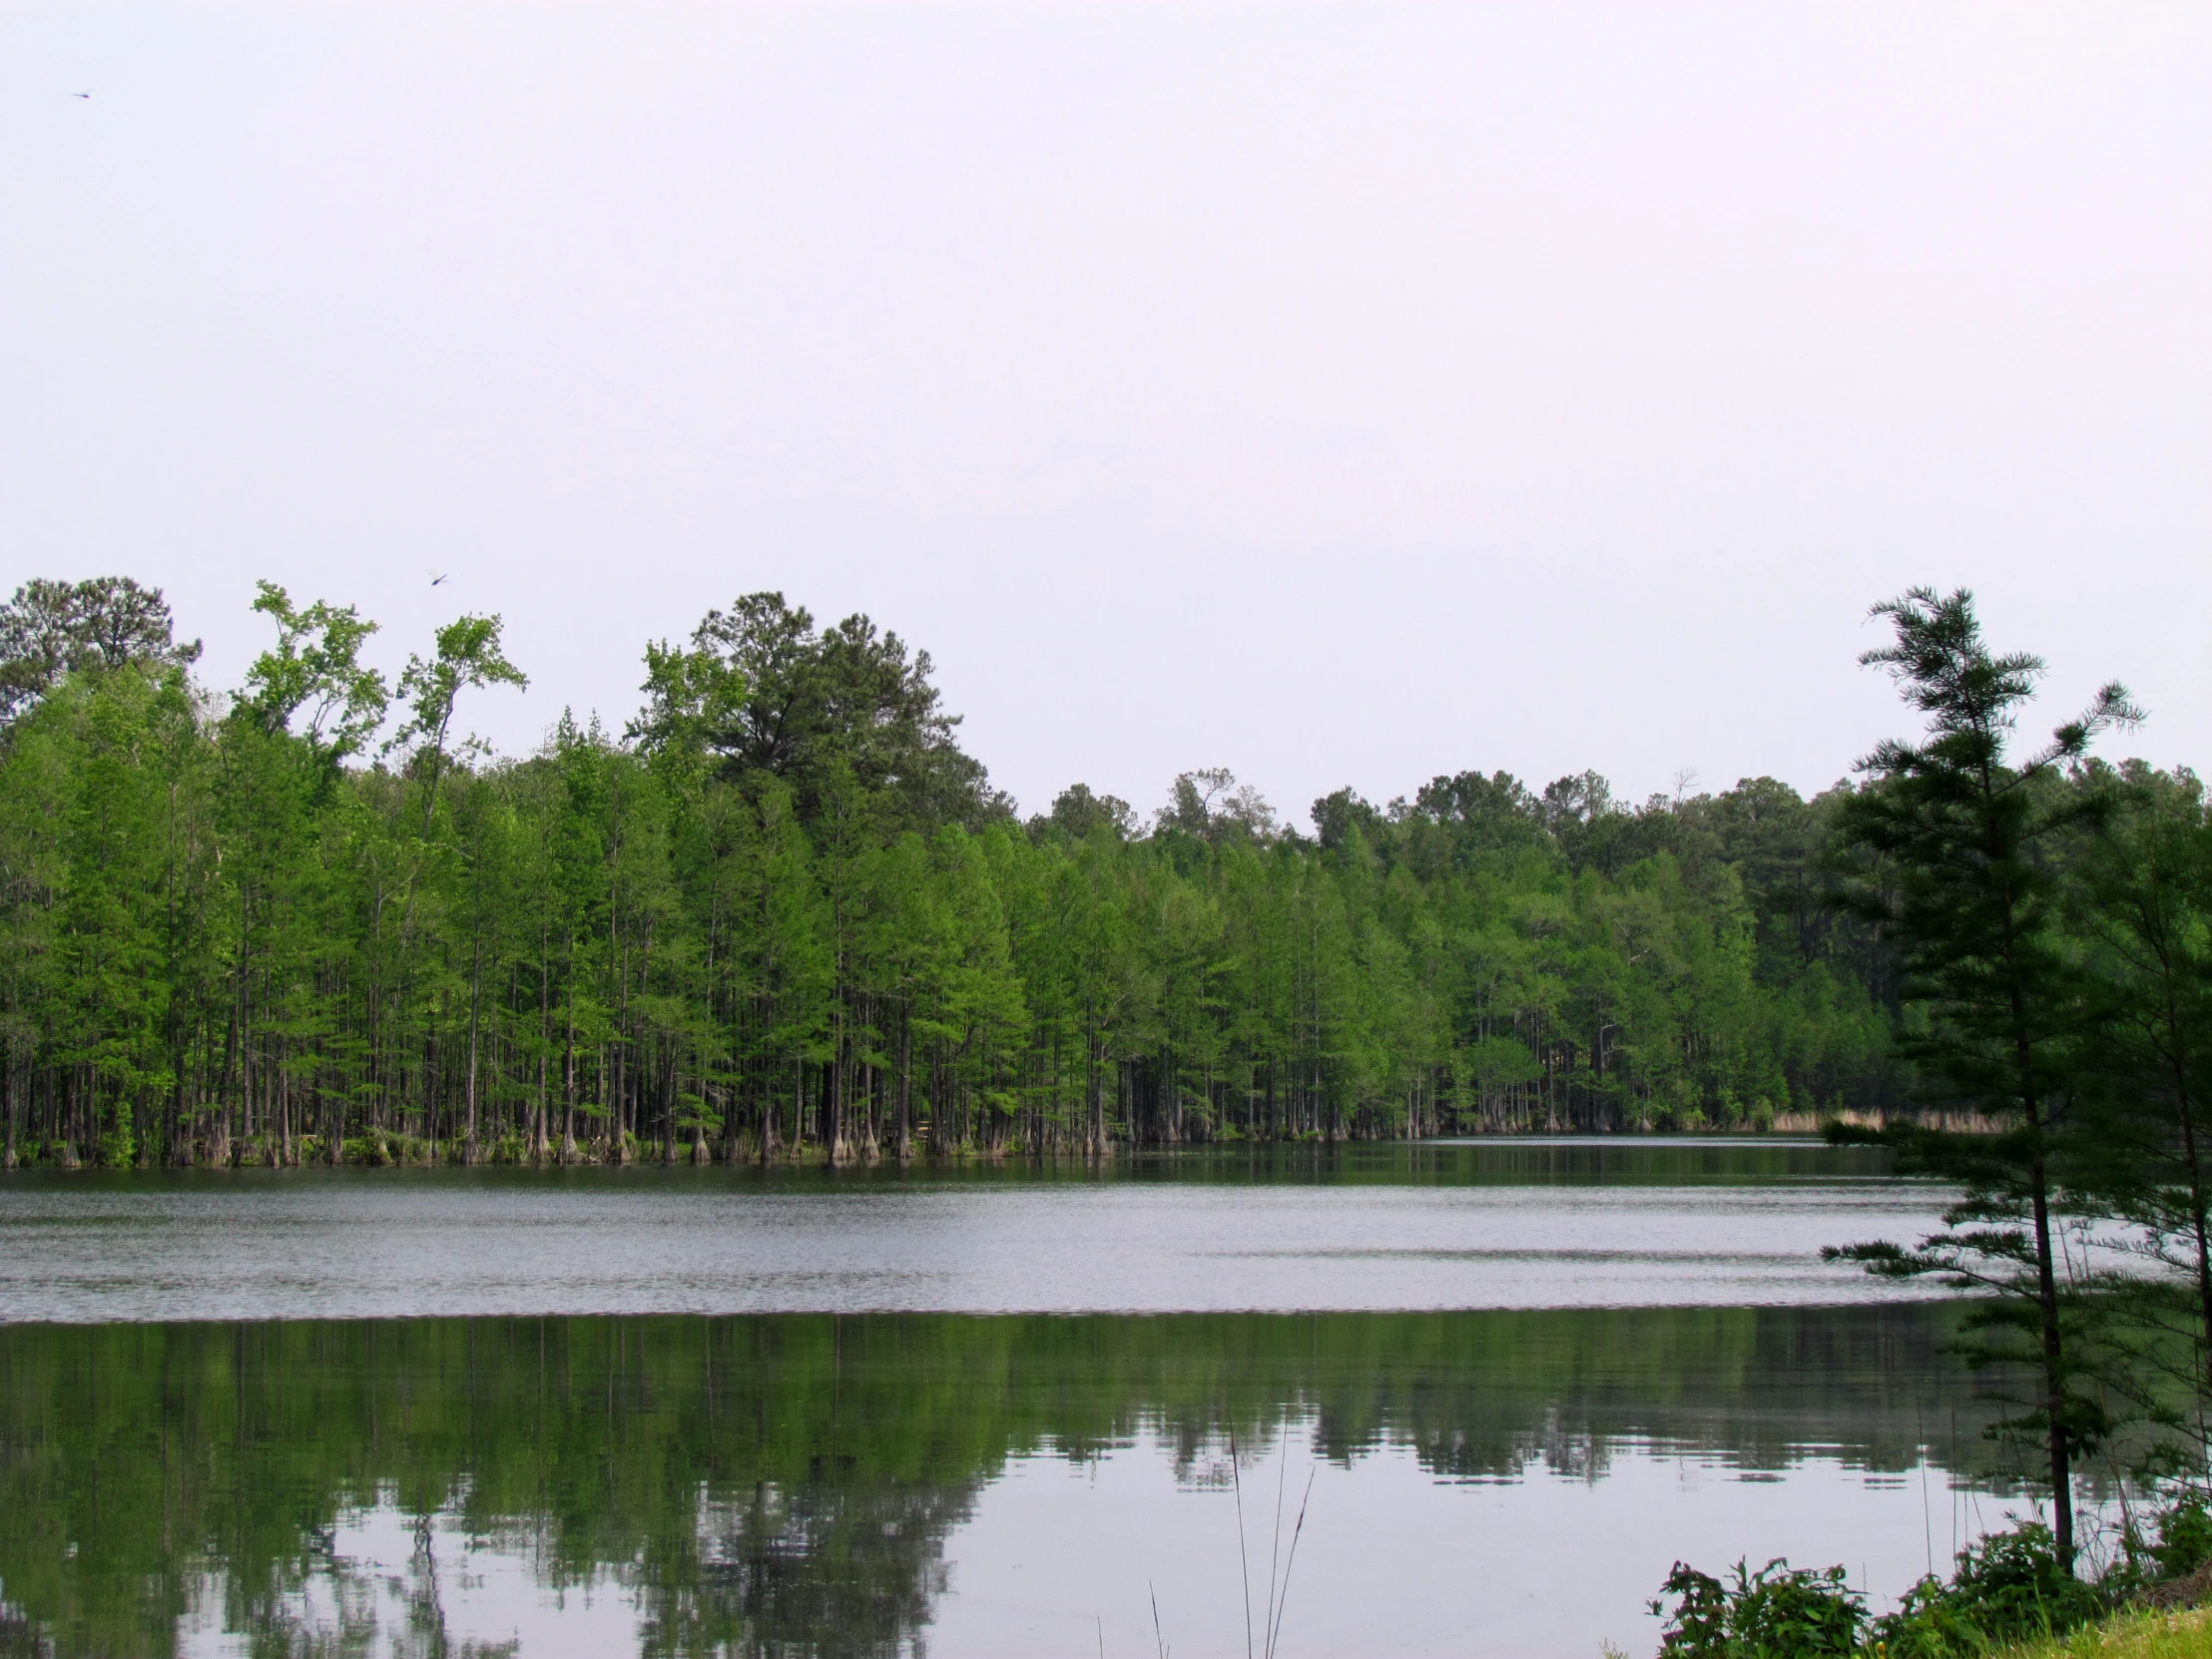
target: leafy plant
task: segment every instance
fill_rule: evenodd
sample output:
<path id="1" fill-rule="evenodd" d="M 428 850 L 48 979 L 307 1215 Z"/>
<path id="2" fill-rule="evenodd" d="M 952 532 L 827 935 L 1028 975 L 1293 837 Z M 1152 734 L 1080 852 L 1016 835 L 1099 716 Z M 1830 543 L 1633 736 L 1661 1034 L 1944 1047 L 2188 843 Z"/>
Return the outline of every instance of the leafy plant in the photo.
<path id="1" fill-rule="evenodd" d="M 1734 1587 L 1678 1561 L 1667 1579 L 1661 1596 L 1650 1603 L 1653 1614 L 1668 1616 L 1660 1651 L 1663 1659 L 1799 1659 L 1855 1653 L 1867 1613 L 1863 1594 L 1848 1588 L 1843 1567 L 1795 1569 L 1779 1557 L 1755 1572 L 1741 1559 L 1733 1571 Z M 1664 1613 L 1667 1597 L 1676 1598 L 1671 1616 Z"/>
<path id="2" fill-rule="evenodd" d="M 1898 1612 L 1875 1621 L 1872 1638 L 1888 1659 L 1951 1659 L 1982 1654 L 2028 1638 L 2064 1632 L 2089 1622 L 2109 1610 L 2110 1596 L 2074 1576 L 2049 1527 L 2029 1521 L 2009 1531 L 1988 1535 L 1959 1554 L 1949 1584 L 1929 1575 L 1909 1591 Z"/>
<path id="3" fill-rule="evenodd" d="M 2158 1544 L 2150 1551 L 2164 1576 L 2174 1578 L 2186 1576 L 2212 1558 L 2212 1515 L 2202 1494 L 2192 1494 L 2166 1512 L 2162 1519 Z"/>

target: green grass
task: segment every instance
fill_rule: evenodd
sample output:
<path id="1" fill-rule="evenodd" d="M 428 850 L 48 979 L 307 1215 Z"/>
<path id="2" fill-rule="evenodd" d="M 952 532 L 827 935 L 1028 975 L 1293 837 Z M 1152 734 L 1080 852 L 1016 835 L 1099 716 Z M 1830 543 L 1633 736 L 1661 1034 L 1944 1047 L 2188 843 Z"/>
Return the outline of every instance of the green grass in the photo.
<path id="1" fill-rule="evenodd" d="M 2005 1650 L 2000 1659 L 2212 1659 L 2212 1608 L 2180 1611 L 2159 1610 L 2124 1613 L 2061 1637 L 2054 1637 Z"/>

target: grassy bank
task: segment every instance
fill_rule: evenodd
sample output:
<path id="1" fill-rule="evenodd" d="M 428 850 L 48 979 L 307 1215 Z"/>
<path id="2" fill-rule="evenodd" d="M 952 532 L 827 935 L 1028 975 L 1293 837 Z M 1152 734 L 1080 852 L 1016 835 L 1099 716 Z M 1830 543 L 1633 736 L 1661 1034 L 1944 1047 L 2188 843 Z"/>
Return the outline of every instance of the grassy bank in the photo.
<path id="1" fill-rule="evenodd" d="M 2071 1633 L 2006 1650 L 2002 1659 L 2212 1659 L 2212 1608 L 2183 1611 L 2154 1610 L 2123 1613 Z"/>

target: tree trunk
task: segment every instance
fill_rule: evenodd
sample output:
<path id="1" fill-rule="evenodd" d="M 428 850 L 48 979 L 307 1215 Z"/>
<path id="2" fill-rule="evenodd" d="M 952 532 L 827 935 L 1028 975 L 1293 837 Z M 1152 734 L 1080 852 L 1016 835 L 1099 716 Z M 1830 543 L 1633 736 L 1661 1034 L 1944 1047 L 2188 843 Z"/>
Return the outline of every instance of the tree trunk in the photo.
<path id="1" fill-rule="evenodd" d="M 564 1049 L 564 1123 L 559 1157 L 562 1165 L 573 1165 L 578 1159 L 578 1150 L 574 1136 L 576 1101 L 576 1080 L 575 1007 L 572 969 L 566 1037 Z"/>
<path id="2" fill-rule="evenodd" d="M 911 1124 L 911 1076 L 912 1064 L 911 1009 L 910 1002 L 901 1011 L 897 1064 L 896 1093 L 896 1158 L 901 1167 L 911 1161 L 912 1153 Z"/>
<path id="3" fill-rule="evenodd" d="M 844 1125 L 847 1070 L 845 1047 L 845 1011 L 840 998 L 835 1019 L 832 1055 L 824 1093 L 825 1118 L 823 1136 L 830 1166 L 834 1168 L 841 1162 L 844 1149 Z"/>
<path id="4" fill-rule="evenodd" d="M 480 1031 L 481 945 L 480 938 L 472 942 L 471 1006 L 466 1087 L 466 1123 L 463 1160 L 466 1165 L 475 1166 L 480 1160 L 478 1116 L 478 1087 Z"/>
<path id="5" fill-rule="evenodd" d="M 772 1083 L 762 1092 L 759 1161 L 764 1170 L 772 1162 L 776 1150 L 778 1106 L 776 1086 Z"/>
<path id="6" fill-rule="evenodd" d="M 662 1161 L 665 1165 L 674 1165 L 677 1161 L 677 1140 L 678 1128 L 676 1119 L 680 1082 L 679 1056 L 675 1042 L 669 1044 L 669 1056 L 664 1075 L 664 1106 L 662 1116 L 664 1131 Z M 698 1139 L 698 1126 L 695 1120 L 695 1143 Z M 695 1152 L 694 1162 L 699 1161 Z"/>
<path id="7" fill-rule="evenodd" d="M 1088 1076 L 1089 1090 L 1089 1119 L 1086 1150 L 1091 1157 L 1103 1156 L 1106 1149 L 1104 1103 L 1104 1044 L 1095 1030 L 1088 1034 L 1089 1054 Z"/>
<path id="8" fill-rule="evenodd" d="M 11 1040 L 6 1045 L 4 1070 L 0 1070 L 0 1086 L 5 1088 L 5 1149 L 0 1154 L 0 1169 L 12 1171 L 19 1166 L 19 1123 L 21 1112 L 21 1088 L 18 1074 L 27 1068 L 20 1066 L 17 1055 L 17 1043 Z"/>
<path id="9" fill-rule="evenodd" d="M 2058 1556 L 2070 1573 L 2074 1556 L 2074 1521 L 2067 1436 L 2065 1371 L 2048 1209 L 2047 1173 L 2039 1150 L 2032 1163 L 2032 1214 L 2037 1266 L 2037 1282 L 2048 1427 L 2047 1444 L 2053 1501 L 2053 1530 Z M 2035 1104 L 2030 1100 L 2027 1116 L 2031 1131 L 2039 1136 L 2042 1127 Z"/>

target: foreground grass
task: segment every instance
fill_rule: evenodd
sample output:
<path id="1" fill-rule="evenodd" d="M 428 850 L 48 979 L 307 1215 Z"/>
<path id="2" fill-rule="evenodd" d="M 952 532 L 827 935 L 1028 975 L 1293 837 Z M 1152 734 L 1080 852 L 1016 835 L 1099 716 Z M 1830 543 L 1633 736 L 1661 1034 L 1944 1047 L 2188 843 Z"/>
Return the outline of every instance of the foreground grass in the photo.
<path id="1" fill-rule="evenodd" d="M 2061 1637 L 2055 1637 L 2005 1650 L 2001 1659 L 2212 1659 L 2212 1608 L 2183 1611 L 2152 1611 L 2125 1613 Z"/>

